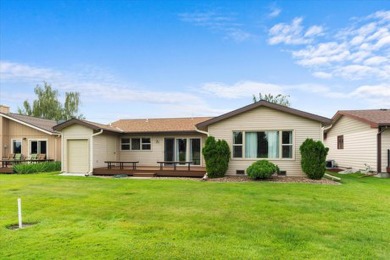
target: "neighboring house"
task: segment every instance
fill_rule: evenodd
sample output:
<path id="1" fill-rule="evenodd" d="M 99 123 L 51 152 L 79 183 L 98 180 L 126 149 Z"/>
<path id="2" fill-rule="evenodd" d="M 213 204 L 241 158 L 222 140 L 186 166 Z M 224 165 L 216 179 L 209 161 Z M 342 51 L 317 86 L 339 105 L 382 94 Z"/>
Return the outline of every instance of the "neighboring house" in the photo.
<path id="1" fill-rule="evenodd" d="M 8 157 L 11 154 L 21 154 L 26 158 L 30 158 L 32 154 L 45 154 L 47 159 L 60 160 L 61 158 L 61 142 L 60 133 L 53 130 L 53 128 L 57 123 L 57 121 L 38 118 L 12 113 L 11 114 L 8 107 L 0 105 L 0 158 Z"/>
<path id="2" fill-rule="evenodd" d="M 352 168 L 356 170 L 366 170 L 367 166 L 373 171 L 380 173 L 385 172 L 390 163 L 388 157 L 388 150 L 390 150 L 390 109 L 380 109 L 378 110 L 360 110 L 338 111 L 332 119 L 332 126 L 326 130 L 325 137 L 325 145 L 329 147 L 328 160 L 334 160 L 338 166 Z"/>
<path id="3" fill-rule="evenodd" d="M 302 176 L 299 148 L 306 138 L 312 138 L 316 140 L 322 140 L 323 134 L 323 127 L 330 124 L 330 119 L 283 106 L 264 101 L 260 101 L 214 118 L 188 118 L 119 120 L 109 125 L 103 125 L 83 120 L 73 119 L 58 125 L 53 128 L 62 133 L 62 171 L 72 173 L 93 173 L 94 168 L 106 167 L 105 161 L 109 160 L 124 161 L 139 161 L 139 166 L 157 166 L 157 161 L 192 161 L 195 166 L 206 166 L 201 151 L 208 135 L 227 141 L 232 151 L 232 156 L 227 174 L 232 175 L 245 173 L 246 168 L 256 160 L 267 159 L 275 163 L 289 176 Z"/>
<path id="4" fill-rule="evenodd" d="M 58 125 L 54 128 L 62 133 L 63 152 L 62 165 L 62 171 L 70 173 L 93 173 L 93 169 L 106 166 L 105 161 L 139 161 L 139 166 L 157 166 L 157 161 L 193 161 L 193 166 L 203 166 L 204 162 L 201 153 L 201 149 L 207 136 L 206 134 L 198 132 L 195 127 L 196 124 L 210 118 L 200 117 L 196 118 L 146 119 L 138 119 L 120 120 L 108 125 L 104 125 L 84 120 L 73 119 Z"/>

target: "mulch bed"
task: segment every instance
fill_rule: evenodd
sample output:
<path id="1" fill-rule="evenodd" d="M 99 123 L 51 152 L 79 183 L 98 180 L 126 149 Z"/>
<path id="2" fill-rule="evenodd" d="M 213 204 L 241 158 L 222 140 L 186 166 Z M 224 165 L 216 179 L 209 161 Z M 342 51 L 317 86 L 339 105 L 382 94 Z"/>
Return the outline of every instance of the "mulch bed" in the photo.
<path id="1" fill-rule="evenodd" d="M 144 179 L 169 179 L 190 180 L 197 181 L 220 182 L 235 182 L 239 183 L 246 182 L 264 182 L 285 183 L 303 183 L 318 184 L 339 185 L 342 183 L 338 182 L 324 178 L 320 180 L 313 180 L 306 177 L 301 177 L 273 176 L 269 179 L 263 180 L 254 180 L 245 175 L 243 176 L 226 176 L 222 178 L 209 178 L 205 180 L 201 178 L 177 177 L 148 177 Z M 107 178 L 113 178 L 113 176 L 94 176 L 92 177 Z M 120 178 L 130 179 L 135 177 L 127 177 L 124 176 Z M 143 179 L 140 177 L 136 179 Z"/>
<path id="2" fill-rule="evenodd" d="M 326 179 L 324 178 L 320 180 L 314 180 L 304 177 L 295 177 L 277 176 L 273 176 L 272 178 L 264 180 L 255 180 L 251 179 L 247 176 L 226 176 L 222 178 L 208 178 L 207 181 L 214 182 L 270 182 L 291 183 L 302 183 L 323 184 L 338 185 L 341 183 Z"/>

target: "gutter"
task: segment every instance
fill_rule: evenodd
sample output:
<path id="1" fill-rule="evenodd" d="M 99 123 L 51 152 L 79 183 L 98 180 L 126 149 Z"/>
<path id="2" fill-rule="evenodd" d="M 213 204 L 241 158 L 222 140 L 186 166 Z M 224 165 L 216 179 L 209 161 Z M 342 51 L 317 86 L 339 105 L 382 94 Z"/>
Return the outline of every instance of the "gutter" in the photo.
<path id="1" fill-rule="evenodd" d="M 87 173 L 92 175 L 93 173 L 93 138 L 103 133 L 104 130 L 102 129 L 100 129 L 100 131 L 91 135 L 90 144 L 90 171 Z"/>
<path id="2" fill-rule="evenodd" d="M 209 132 L 200 130 L 195 126 L 195 131 L 203 134 L 207 135 L 208 138 L 210 136 Z"/>

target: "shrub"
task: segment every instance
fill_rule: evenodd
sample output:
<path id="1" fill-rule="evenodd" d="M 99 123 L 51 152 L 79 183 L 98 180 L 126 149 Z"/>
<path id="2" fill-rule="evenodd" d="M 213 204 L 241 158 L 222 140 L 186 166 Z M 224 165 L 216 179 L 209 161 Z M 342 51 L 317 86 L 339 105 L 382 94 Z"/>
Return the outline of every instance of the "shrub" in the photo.
<path id="1" fill-rule="evenodd" d="M 205 159 L 206 165 L 206 170 L 209 178 L 214 178 L 223 177 L 227 171 L 230 158 L 230 148 L 225 140 L 220 140 L 216 141 L 215 137 L 209 136 L 206 140 L 204 148 L 202 149 L 202 153 Z"/>
<path id="2" fill-rule="evenodd" d="M 247 168 L 247 174 L 250 178 L 255 179 L 266 179 L 271 177 L 274 173 L 278 172 L 278 166 L 266 160 L 261 160 L 254 162 L 252 165 Z"/>
<path id="3" fill-rule="evenodd" d="M 310 179 L 320 179 L 324 176 L 326 168 L 326 158 L 329 149 L 325 147 L 321 141 L 315 141 L 312 139 L 306 139 L 304 143 L 300 147 L 301 157 L 301 165 L 302 169 Z"/>
<path id="4" fill-rule="evenodd" d="M 43 172 L 47 172 L 60 171 L 61 169 L 61 162 L 44 162 L 42 163 L 30 164 L 22 163 L 14 165 L 13 169 L 15 173 L 23 174 L 27 174 Z"/>

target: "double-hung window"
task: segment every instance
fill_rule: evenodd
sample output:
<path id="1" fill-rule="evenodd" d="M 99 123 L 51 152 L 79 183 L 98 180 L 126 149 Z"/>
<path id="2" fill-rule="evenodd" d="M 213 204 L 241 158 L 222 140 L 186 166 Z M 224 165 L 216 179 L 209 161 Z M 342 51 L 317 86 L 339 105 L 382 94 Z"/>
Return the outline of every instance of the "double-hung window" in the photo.
<path id="1" fill-rule="evenodd" d="M 233 158 L 242 158 L 243 156 L 243 132 L 238 131 L 234 131 L 236 132 L 233 132 Z"/>
<path id="2" fill-rule="evenodd" d="M 337 149 L 344 149 L 344 137 L 343 135 L 339 135 L 338 137 L 337 135 Z"/>
<path id="3" fill-rule="evenodd" d="M 286 159 L 293 158 L 293 131 L 266 130 L 268 131 L 233 131 L 233 148 L 232 150 L 233 158 L 240 158 L 255 159 L 259 158 L 270 159 Z"/>
<path id="4" fill-rule="evenodd" d="M 292 131 L 282 131 L 282 158 L 292 158 L 293 156 L 293 135 Z"/>

